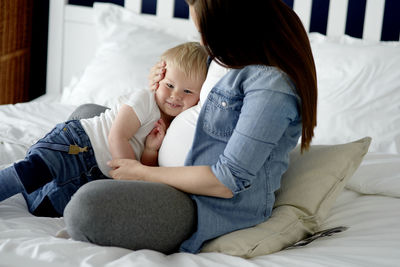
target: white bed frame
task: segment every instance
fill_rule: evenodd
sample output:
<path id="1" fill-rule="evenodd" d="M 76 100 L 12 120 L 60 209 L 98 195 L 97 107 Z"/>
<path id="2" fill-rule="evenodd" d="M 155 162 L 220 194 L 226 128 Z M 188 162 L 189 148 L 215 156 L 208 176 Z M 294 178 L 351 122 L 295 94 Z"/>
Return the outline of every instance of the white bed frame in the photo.
<path id="1" fill-rule="evenodd" d="M 69 5 L 67 0 L 50 0 L 50 6 L 49 29 L 48 52 L 47 71 L 46 94 L 60 94 L 64 86 L 68 85 L 72 77 L 80 73 L 94 55 L 97 44 L 97 39 L 94 27 L 92 8 L 88 7 Z M 384 10 L 385 0 L 367 0 L 363 32 L 363 39 L 376 41 L 380 40 Z M 160 0 L 157 4 L 157 15 L 144 15 L 156 20 L 161 21 L 165 25 L 169 25 L 178 31 L 190 34 L 196 33 L 192 22 L 186 19 L 172 18 L 174 4 L 174 0 Z M 327 29 L 327 36 L 339 36 L 343 35 L 345 31 L 348 0 L 330 0 Z M 310 28 L 311 9 L 313 0 L 294 0 L 293 8 L 301 19 L 306 29 Z M 125 0 L 125 7 L 136 12 L 140 13 L 142 0 Z"/>

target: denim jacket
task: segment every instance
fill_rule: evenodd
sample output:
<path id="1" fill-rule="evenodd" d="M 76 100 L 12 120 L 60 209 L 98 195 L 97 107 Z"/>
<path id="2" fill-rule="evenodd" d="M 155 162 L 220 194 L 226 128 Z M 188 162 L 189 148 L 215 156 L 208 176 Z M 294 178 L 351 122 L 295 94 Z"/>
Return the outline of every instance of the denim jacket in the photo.
<path id="1" fill-rule="evenodd" d="M 239 69 L 231 69 L 211 90 L 207 99 L 203 105 L 198 120 L 193 144 L 184 165 L 209 165 L 217 178 L 234 193 L 233 198 L 229 199 L 196 195 L 191 195 L 197 206 L 197 228 L 192 236 L 181 244 L 180 250 L 193 253 L 198 252 L 205 241 L 209 240 L 232 231 L 253 226 L 266 220 L 270 217 L 275 199 L 274 192 L 279 188 L 282 175 L 287 169 L 289 159 L 288 154 L 296 145 L 301 134 L 300 99 L 297 94 L 294 85 L 288 76 L 277 68 L 257 65 L 252 65 Z"/>

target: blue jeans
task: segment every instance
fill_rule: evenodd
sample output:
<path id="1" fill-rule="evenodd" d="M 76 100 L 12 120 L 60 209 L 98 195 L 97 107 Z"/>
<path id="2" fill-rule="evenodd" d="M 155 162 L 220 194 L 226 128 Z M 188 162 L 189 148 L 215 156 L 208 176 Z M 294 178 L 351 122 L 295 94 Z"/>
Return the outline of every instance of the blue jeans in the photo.
<path id="1" fill-rule="evenodd" d="M 18 193 L 23 193 L 28 205 L 30 212 L 35 211 L 45 198 L 49 199 L 55 211 L 62 215 L 65 207 L 75 192 L 83 185 L 92 180 L 103 179 L 108 178 L 101 173 L 98 167 L 90 141 L 79 121 L 75 120 L 59 124 L 50 132 L 29 149 L 24 160 L 17 162 L 12 166 L 0 171 L 0 201 Z M 69 153 L 70 145 L 86 149 L 77 152 Z"/>

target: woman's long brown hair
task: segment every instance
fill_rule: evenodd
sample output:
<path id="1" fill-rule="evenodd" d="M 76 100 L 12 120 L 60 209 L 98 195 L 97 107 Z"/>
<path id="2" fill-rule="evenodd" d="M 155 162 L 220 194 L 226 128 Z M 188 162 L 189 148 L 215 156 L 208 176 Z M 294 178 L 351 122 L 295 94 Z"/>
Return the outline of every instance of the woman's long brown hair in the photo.
<path id="1" fill-rule="evenodd" d="M 308 36 L 299 18 L 292 9 L 280 0 L 186 0 L 188 4 L 193 6 L 202 40 L 211 57 L 223 66 L 231 68 L 241 68 L 248 65 L 259 64 L 277 67 L 289 75 L 296 86 L 297 92 L 301 99 L 302 132 L 301 151 L 308 148 L 313 137 L 316 124 L 317 104 L 317 84 L 316 71 Z"/>

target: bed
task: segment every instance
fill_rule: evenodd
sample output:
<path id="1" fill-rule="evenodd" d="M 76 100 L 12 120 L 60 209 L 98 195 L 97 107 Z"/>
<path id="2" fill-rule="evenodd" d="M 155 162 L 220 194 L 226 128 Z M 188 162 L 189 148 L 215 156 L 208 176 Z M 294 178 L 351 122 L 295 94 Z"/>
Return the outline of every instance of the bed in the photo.
<path id="1" fill-rule="evenodd" d="M 166 266 L 238 266 L 242 267 L 275 266 L 399 266 L 400 262 L 400 101 L 400 51 L 398 14 L 400 6 L 397 0 L 337 0 L 333 1 L 313 0 L 286 1 L 298 13 L 309 34 L 317 68 L 319 92 L 318 107 L 318 124 L 312 146 L 325 149 L 333 148 L 339 162 L 344 165 L 353 161 L 345 154 L 336 152 L 343 148 L 350 154 L 355 150 L 347 145 L 357 140 L 367 140 L 366 150 L 346 173 L 319 222 L 317 231 L 341 226 L 348 230 L 332 234 L 326 233 L 308 244 L 295 246 L 286 245 L 266 253 L 238 255 L 222 246 L 210 245 L 199 254 L 178 253 L 166 255 L 150 250 L 133 251 L 116 247 L 103 247 L 62 237 L 64 226 L 63 218 L 35 217 L 29 213 L 22 195 L 16 195 L 0 203 L 0 266 Z M 120 97 L 134 89 L 146 87 L 148 71 L 165 49 L 187 40 L 198 40 L 198 36 L 188 17 L 187 8 L 182 1 L 142 1 L 136 0 L 114 1 L 120 4 L 96 3 L 93 7 L 74 5 L 63 0 L 51 0 L 50 5 L 47 82 L 45 95 L 30 102 L 0 106 L 0 169 L 23 158 L 28 147 L 50 130 L 57 123 L 65 120 L 79 104 L 92 103 L 110 106 Z M 164 165 L 180 164 L 184 153 L 176 150 L 174 157 L 159 152 Z M 193 109 L 183 120 L 187 125 L 195 125 Z M 313 168 L 324 161 L 324 157 L 317 157 L 310 163 Z"/>

